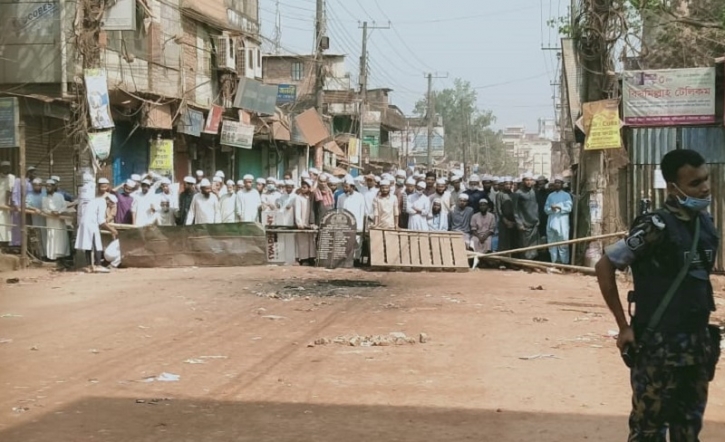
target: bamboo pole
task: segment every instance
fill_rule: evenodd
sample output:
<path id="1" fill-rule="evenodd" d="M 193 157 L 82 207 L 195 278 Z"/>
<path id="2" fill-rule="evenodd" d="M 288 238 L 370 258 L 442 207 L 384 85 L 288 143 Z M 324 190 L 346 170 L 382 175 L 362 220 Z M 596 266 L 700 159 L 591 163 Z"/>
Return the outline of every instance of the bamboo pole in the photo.
<path id="1" fill-rule="evenodd" d="M 592 268 L 572 265 L 553 263 L 535 261 L 512 258 L 508 258 L 499 256 L 481 255 L 481 259 L 487 259 L 499 261 L 515 265 L 517 265 L 545 270 L 552 268 L 574 271 L 590 275 L 595 275 L 596 271 Z"/>
<path id="2" fill-rule="evenodd" d="M 608 238 L 625 236 L 628 232 L 624 231 L 615 233 L 581 238 L 564 241 L 545 244 L 516 249 L 509 250 L 486 254 L 482 254 L 469 252 L 469 257 L 477 256 L 478 257 L 487 257 L 500 256 L 529 251 L 543 249 L 551 247 L 567 245 L 590 241 L 594 241 Z"/>

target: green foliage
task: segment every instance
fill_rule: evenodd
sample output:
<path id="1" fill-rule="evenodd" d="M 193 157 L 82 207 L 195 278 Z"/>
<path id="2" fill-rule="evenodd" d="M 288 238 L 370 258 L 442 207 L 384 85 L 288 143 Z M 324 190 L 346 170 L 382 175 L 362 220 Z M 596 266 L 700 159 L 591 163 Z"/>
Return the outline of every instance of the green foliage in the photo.
<path id="1" fill-rule="evenodd" d="M 571 19 L 569 15 L 551 18 L 547 22 L 547 26 L 553 29 L 556 29 L 559 35 L 566 37 L 573 37 L 574 30 L 571 24 Z"/>
<path id="2" fill-rule="evenodd" d="M 448 158 L 457 161 L 464 161 L 464 152 L 467 152 L 467 160 L 470 165 L 477 161 L 487 173 L 497 174 L 514 173 L 516 167 L 514 161 L 506 157 L 505 148 L 502 141 L 501 133 L 493 131 L 490 126 L 495 120 L 493 113 L 487 110 L 480 110 L 477 105 L 477 93 L 470 83 L 461 79 L 455 79 L 453 88 L 449 88 L 433 92 L 434 113 L 442 118 L 446 134 L 446 151 Z M 414 113 L 420 117 L 426 117 L 427 98 L 423 98 L 416 103 Z"/>

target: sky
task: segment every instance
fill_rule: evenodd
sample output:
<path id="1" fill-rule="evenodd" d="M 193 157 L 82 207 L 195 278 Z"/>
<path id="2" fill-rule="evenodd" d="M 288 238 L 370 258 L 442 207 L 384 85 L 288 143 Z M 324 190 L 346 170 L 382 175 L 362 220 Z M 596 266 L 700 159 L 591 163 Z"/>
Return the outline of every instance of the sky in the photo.
<path id="1" fill-rule="evenodd" d="M 538 118 L 555 118 L 552 83 L 558 82 L 560 65 L 556 50 L 541 50 L 560 46 L 558 33 L 546 25 L 549 18 L 565 15 L 569 1 L 555 0 L 509 0 L 505 2 L 490 0 L 325 0 L 327 15 L 327 34 L 330 38 L 330 53 L 346 54 L 346 67 L 357 85 L 362 35 L 361 22 L 368 21 L 369 25 L 390 28 L 370 30 L 368 39 L 369 71 L 368 88 L 387 87 L 393 89 L 389 100 L 410 116 L 416 101 L 424 97 L 427 89 L 426 73 L 433 73 L 441 78 L 434 79 L 433 88 L 437 90 L 452 86 L 454 78 L 466 79 L 478 91 L 478 109 L 492 111 L 496 118 L 495 128 L 524 124 L 529 132 L 536 132 Z M 275 33 L 275 13 L 278 3 L 281 17 L 281 53 L 311 54 L 314 44 L 315 0 L 260 0 L 261 34 L 271 41 Z"/>

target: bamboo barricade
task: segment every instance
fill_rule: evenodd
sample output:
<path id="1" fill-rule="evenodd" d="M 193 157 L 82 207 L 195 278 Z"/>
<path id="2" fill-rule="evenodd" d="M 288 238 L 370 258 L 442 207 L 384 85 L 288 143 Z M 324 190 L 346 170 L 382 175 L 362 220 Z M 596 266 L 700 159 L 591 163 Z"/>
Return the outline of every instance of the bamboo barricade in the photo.
<path id="1" fill-rule="evenodd" d="M 578 243 L 625 236 L 629 233 L 627 231 L 618 232 L 610 234 L 606 234 L 563 241 L 538 245 L 522 248 L 503 251 L 486 254 L 482 254 L 474 252 L 469 252 L 469 257 L 490 258 L 524 252 L 528 251 L 546 249 L 552 247 L 575 244 Z"/>
<path id="2" fill-rule="evenodd" d="M 563 264 L 543 262 L 520 259 L 503 257 L 499 256 L 494 256 L 489 259 L 511 264 L 531 268 L 545 270 L 551 269 L 553 268 L 578 272 L 589 275 L 595 275 L 596 273 L 595 269 L 587 267 Z"/>

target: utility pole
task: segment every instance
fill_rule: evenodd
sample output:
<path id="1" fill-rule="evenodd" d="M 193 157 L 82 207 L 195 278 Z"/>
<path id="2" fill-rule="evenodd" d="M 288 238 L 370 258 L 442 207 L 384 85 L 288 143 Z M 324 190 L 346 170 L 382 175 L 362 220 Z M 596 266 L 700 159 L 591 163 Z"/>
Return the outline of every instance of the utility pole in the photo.
<path id="1" fill-rule="evenodd" d="M 364 145 L 363 141 L 364 131 L 364 119 L 366 114 L 367 100 L 367 80 L 368 76 L 367 67 L 367 51 L 368 29 L 390 29 L 390 23 L 386 26 L 376 26 L 373 22 L 373 26 L 369 26 L 367 21 L 364 21 L 361 27 L 363 32 L 362 37 L 362 49 L 360 61 L 360 74 L 359 79 L 360 93 L 359 116 L 359 136 L 358 159 L 358 165 L 360 172 L 362 172 L 363 156 Z"/>
<path id="2" fill-rule="evenodd" d="M 427 137 L 427 166 L 430 170 L 432 166 L 432 151 L 433 129 L 433 120 L 435 116 L 434 95 L 432 89 L 432 82 L 433 78 L 447 78 L 449 75 L 442 76 L 437 74 L 429 73 L 426 76 L 428 81 L 427 98 Z"/>
<path id="3" fill-rule="evenodd" d="M 316 36 L 315 41 L 316 53 L 315 57 L 316 61 L 316 107 L 318 112 L 322 112 L 324 97 L 324 85 L 325 81 L 324 76 L 324 50 L 327 49 L 327 42 L 325 36 L 326 29 L 324 15 L 324 0 L 316 0 Z"/>
<path id="4" fill-rule="evenodd" d="M 276 0 L 275 19 L 274 47 L 274 54 L 279 56 L 281 45 L 281 22 L 280 5 L 280 1 Z"/>

